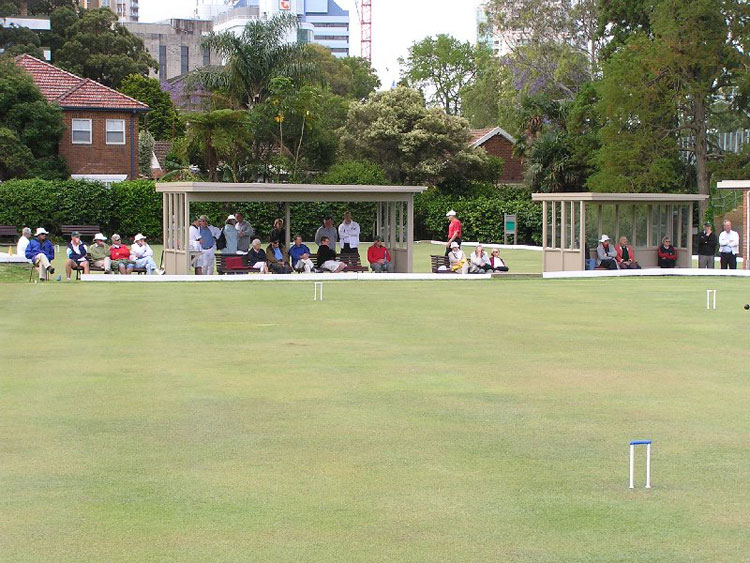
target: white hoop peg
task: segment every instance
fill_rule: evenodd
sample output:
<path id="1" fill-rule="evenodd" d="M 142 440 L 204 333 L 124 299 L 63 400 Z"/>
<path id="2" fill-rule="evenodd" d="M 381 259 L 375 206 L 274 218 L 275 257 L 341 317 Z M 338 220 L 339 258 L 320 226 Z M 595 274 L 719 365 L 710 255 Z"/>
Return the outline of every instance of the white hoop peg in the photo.
<path id="1" fill-rule="evenodd" d="M 323 282 L 314 282 L 314 301 L 317 301 L 319 296 L 320 301 L 323 301 Z"/>
<path id="2" fill-rule="evenodd" d="M 646 479 L 645 488 L 651 488 L 651 450 L 652 440 L 634 440 L 629 443 L 630 451 L 630 461 L 629 484 L 629 488 L 631 489 L 635 488 L 634 483 L 635 447 L 639 445 L 646 445 Z"/>

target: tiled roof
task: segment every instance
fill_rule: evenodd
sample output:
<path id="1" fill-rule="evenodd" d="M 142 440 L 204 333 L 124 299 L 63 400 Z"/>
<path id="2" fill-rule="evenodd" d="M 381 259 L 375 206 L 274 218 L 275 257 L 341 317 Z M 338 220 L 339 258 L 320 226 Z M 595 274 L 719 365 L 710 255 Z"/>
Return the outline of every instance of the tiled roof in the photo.
<path id="1" fill-rule="evenodd" d="M 164 167 L 166 160 L 166 156 L 171 148 L 172 144 L 170 141 L 155 141 L 154 143 L 153 152 L 162 168 Z"/>
<path id="2" fill-rule="evenodd" d="M 471 136 L 469 146 L 474 147 L 481 146 L 495 136 L 499 135 L 508 140 L 511 144 L 515 144 L 516 140 L 508 133 L 500 127 L 477 129 L 471 130 Z"/>
<path id="3" fill-rule="evenodd" d="M 147 111 L 149 107 L 143 103 L 90 79 L 85 79 L 63 70 L 29 55 L 25 54 L 16 58 L 16 64 L 27 71 L 48 101 L 56 103 L 64 109 L 101 109 Z"/>
<path id="4" fill-rule="evenodd" d="M 471 134 L 470 145 L 472 145 L 478 141 L 483 137 L 492 131 L 495 128 L 491 127 L 490 128 L 478 129 L 472 129 Z"/>

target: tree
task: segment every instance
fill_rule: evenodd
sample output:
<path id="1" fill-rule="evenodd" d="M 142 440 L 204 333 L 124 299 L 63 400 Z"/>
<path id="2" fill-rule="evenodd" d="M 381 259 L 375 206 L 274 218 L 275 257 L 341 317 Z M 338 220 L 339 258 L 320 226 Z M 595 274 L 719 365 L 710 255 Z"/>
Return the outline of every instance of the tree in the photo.
<path id="1" fill-rule="evenodd" d="M 345 160 L 334 165 L 325 173 L 320 176 L 316 179 L 317 183 L 333 185 L 384 185 L 388 183 L 385 173 L 379 165 L 373 162 L 364 160 Z"/>
<path id="2" fill-rule="evenodd" d="M 253 137 L 247 111 L 238 110 L 221 109 L 209 112 L 189 114 L 187 118 L 187 142 L 184 146 L 183 158 L 188 159 L 190 151 L 197 150 L 202 154 L 204 168 L 210 181 L 215 182 L 219 180 L 220 166 L 225 165 L 231 174 L 231 180 L 236 182 L 240 180 L 241 169 L 250 151 L 249 145 Z"/>
<path id="3" fill-rule="evenodd" d="M 352 73 L 352 85 L 349 93 L 349 97 L 356 100 L 362 100 L 366 98 L 381 86 L 380 80 L 375 70 L 367 59 L 360 57 L 345 57 L 340 59 L 342 63 L 348 67 Z"/>
<path id="4" fill-rule="evenodd" d="M 311 43 L 306 46 L 309 63 L 315 68 L 315 81 L 321 85 L 329 87 L 331 92 L 344 98 L 361 100 L 370 95 L 381 84 L 369 61 L 358 57 L 337 58 L 331 53 L 330 49 L 318 44 Z"/>
<path id="5" fill-rule="evenodd" d="M 427 98 L 430 105 L 443 108 L 448 115 L 459 115 L 461 108 L 461 92 L 472 80 L 477 72 L 477 60 L 478 53 L 469 42 L 462 42 L 449 35 L 441 34 L 434 37 L 428 37 L 412 45 L 406 59 L 399 58 L 399 64 L 403 67 L 401 73 L 402 81 L 405 85 L 420 90 Z"/>
<path id="6" fill-rule="evenodd" d="M 515 111 L 517 91 L 513 83 L 513 77 L 509 67 L 485 49 L 485 54 L 479 57 L 477 72 L 472 82 L 461 90 L 461 104 L 463 116 L 468 119 L 473 127 L 478 128 L 492 127 L 501 122 L 504 129 L 516 133 L 515 128 L 517 111 Z"/>
<path id="7" fill-rule="evenodd" d="M 154 138 L 148 130 L 140 130 L 138 140 L 138 166 L 140 175 L 146 178 L 150 178 L 152 174 L 152 159 L 154 147 Z"/>
<path id="8" fill-rule="evenodd" d="M 4 0 L 0 5 L 0 17 L 24 15 L 50 15 L 56 8 L 63 7 L 74 8 L 76 5 L 73 0 Z"/>
<path id="9" fill-rule="evenodd" d="M 8 56 L 15 56 L 26 53 L 31 55 L 37 58 L 44 59 L 44 55 L 39 37 L 36 33 L 29 29 L 24 27 L 19 27 L 11 25 L 7 27 L 0 25 L 0 52 Z"/>
<path id="10" fill-rule="evenodd" d="M 143 118 L 146 128 L 156 140 L 167 140 L 184 134 L 184 125 L 168 93 L 163 91 L 158 80 L 137 74 L 130 74 L 122 81 L 119 90 L 123 93 L 136 99 L 148 105 L 152 109 Z"/>
<path id="11" fill-rule="evenodd" d="M 65 178 L 68 174 L 67 168 L 64 162 L 58 155 L 58 146 L 64 130 L 61 110 L 47 102 L 31 78 L 10 61 L 0 61 L 0 181 L 13 177 L 28 177 L 35 176 L 50 179 Z"/>
<path id="12" fill-rule="evenodd" d="M 68 23 L 67 19 L 55 17 L 51 19 L 53 33 L 64 39 L 62 44 L 53 54 L 54 64 L 78 75 L 95 80 L 113 88 L 118 88 L 123 79 L 130 74 L 148 75 L 149 69 L 157 69 L 158 65 L 145 48 L 142 41 L 118 23 L 116 15 L 108 9 L 84 10 L 74 23 L 65 29 L 54 28 L 56 23 Z M 64 15 L 69 15 L 67 9 L 63 7 Z"/>

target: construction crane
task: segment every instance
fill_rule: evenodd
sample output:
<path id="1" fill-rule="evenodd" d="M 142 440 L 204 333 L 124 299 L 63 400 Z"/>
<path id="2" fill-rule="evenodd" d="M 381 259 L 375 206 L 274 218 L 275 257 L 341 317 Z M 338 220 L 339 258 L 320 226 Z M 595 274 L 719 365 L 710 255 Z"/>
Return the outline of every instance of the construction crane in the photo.
<path id="1" fill-rule="evenodd" d="M 361 57 L 372 63 L 372 0 L 355 0 L 355 5 L 360 19 L 361 41 Z"/>

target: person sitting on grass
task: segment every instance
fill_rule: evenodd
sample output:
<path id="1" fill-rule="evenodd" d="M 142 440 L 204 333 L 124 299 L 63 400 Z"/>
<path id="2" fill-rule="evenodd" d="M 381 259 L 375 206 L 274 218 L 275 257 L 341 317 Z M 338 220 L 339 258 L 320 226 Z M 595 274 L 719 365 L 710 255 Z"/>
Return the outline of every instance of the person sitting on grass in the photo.
<path id="1" fill-rule="evenodd" d="M 267 264 L 267 258 L 266 254 L 261 247 L 261 239 L 255 238 L 252 242 L 251 246 L 248 252 L 248 262 L 254 268 L 259 269 L 261 274 L 266 274 L 269 272 Z"/>
<path id="2" fill-rule="evenodd" d="M 266 255 L 270 272 L 277 274 L 290 274 L 292 270 L 289 264 L 289 256 L 285 248 L 281 244 L 277 239 L 276 241 L 271 241 L 266 250 Z"/>
<path id="3" fill-rule="evenodd" d="M 391 257 L 389 251 L 382 243 L 382 237 L 377 236 L 372 246 L 368 248 L 367 255 L 367 259 L 373 272 L 377 273 L 390 272 L 391 268 Z"/>
<path id="4" fill-rule="evenodd" d="M 291 258 L 291 262 L 295 271 L 299 272 L 310 273 L 315 269 L 314 264 L 310 258 L 310 249 L 302 242 L 302 238 L 299 234 L 294 237 L 294 243 L 291 245 L 288 253 Z"/>
<path id="5" fill-rule="evenodd" d="M 22 233 L 17 243 L 16 254 L 19 256 L 25 256 L 25 252 L 28 245 L 32 236 L 30 227 L 25 227 L 22 229 Z"/>
<path id="6" fill-rule="evenodd" d="M 135 262 L 135 268 L 145 268 L 148 275 L 153 275 L 155 274 L 162 275 L 164 272 L 158 268 L 153 258 L 153 251 L 149 245 L 147 244 L 145 235 L 138 233 L 134 239 L 134 243 L 131 247 L 131 254 L 130 258 Z"/>
<path id="7" fill-rule="evenodd" d="M 55 272 L 54 267 L 50 264 L 54 259 L 55 254 L 53 245 L 47 238 L 48 232 L 42 227 L 38 227 L 35 233 L 35 238 L 31 240 L 26 248 L 25 253 L 26 258 L 31 261 L 34 266 L 37 266 L 39 274 L 39 281 L 46 281 L 49 275 Z"/>
<path id="8" fill-rule="evenodd" d="M 330 238 L 326 236 L 323 236 L 317 254 L 317 260 L 318 266 L 321 270 L 325 270 L 334 273 L 343 272 L 346 268 L 346 264 L 337 260 L 336 252 L 329 247 Z"/>
<path id="9" fill-rule="evenodd" d="M 485 273 L 492 270 L 490 263 L 489 257 L 483 249 L 482 245 L 478 244 L 470 256 L 469 269 L 469 273 Z"/>
<path id="10" fill-rule="evenodd" d="M 88 252 L 86 246 L 81 240 L 81 234 L 77 231 L 71 232 L 71 239 L 67 246 L 67 259 L 65 264 L 66 280 L 70 281 L 72 270 L 81 270 L 85 274 L 89 274 Z"/>
<path id="11" fill-rule="evenodd" d="M 509 270 L 504 260 L 500 256 L 500 249 L 496 248 L 492 250 L 490 257 L 490 265 L 493 272 L 508 272 Z"/>
<path id="12" fill-rule="evenodd" d="M 90 267 L 93 267 L 101 269 L 107 274 L 111 273 L 111 266 L 110 247 L 106 243 L 106 238 L 101 232 L 94 235 L 94 243 L 88 250 L 88 255 L 90 262 Z"/>
<path id="13" fill-rule="evenodd" d="M 657 249 L 658 265 L 661 268 L 675 268 L 677 257 L 677 251 L 671 244 L 670 236 L 665 236 L 662 241 L 662 245 Z"/>
<path id="14" fill-rule="evenodd" d="M 617 259 L 617 252 L 612 244 L 610 244 L 610 238 L 605 234 L 603 234 L 597 247 L 597 257 L 596 264 L 597 268 L 601 268 L 611 270 L 618 270 Z"/>
<path id="15" fill-rule="evenodd" d="M 136 263 L 130 259 L 130 250 L 126 245 L 122 244 L 121 238 L 119 234 L 113 234 L 111 238 L 113 243 L 110 247 L 110 252 L 111 266 L 122 275 L 130 275 Z"/>
<path id="16" fill-rule="evenodd" d="M 641 267 L 635 259 L 635 255 L 633 247 L 628 244 L 628 240 L 626 236 L 621 236 L 619 242 L 620 243 L 614 247 L 617 253 L 617 262 L 620 269 L 640 269 Z"/>
<path id="17" fill-rule="evenodd" d="M 469 263 L 464 253 L 460 248 L 459 244 L 455 241 L 450 244 L 450 251 L 448 255 L 451 271 L 462 274 L 467 274 L 469 267 Z"/>

